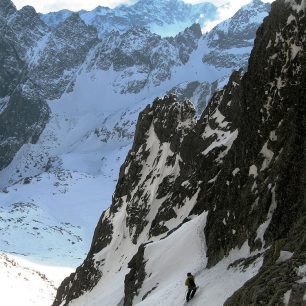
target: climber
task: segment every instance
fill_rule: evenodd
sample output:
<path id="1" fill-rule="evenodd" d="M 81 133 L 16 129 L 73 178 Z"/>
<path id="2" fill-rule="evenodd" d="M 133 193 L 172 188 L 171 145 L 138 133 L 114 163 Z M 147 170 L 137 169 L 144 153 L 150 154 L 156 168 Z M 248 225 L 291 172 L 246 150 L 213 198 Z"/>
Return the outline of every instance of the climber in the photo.
<path id="1" fill-rule="evenodd" d="M 187 297 L 186 295 L 186 299 L 187 303 L 190 299 L 192 299 L 195 294 L 197 288 L 195 284 L 194 277 L 190 272 L 188 273 L 187 274 L 187 278 L 185 282 L 185 284 L 188 288 Z"/>

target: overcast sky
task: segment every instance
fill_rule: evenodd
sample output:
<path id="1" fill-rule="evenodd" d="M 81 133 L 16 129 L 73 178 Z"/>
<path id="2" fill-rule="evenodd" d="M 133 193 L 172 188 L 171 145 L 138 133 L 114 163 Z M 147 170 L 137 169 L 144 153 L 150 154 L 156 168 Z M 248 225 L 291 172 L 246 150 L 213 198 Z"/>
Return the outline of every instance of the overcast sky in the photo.
<path id="1" fill-rule="evenodd" d="M 83 9 L 90 10 L 98 6 L 98 5 L 110 7 L 112 8 L 121 4 L 131 4 L 137 2 L 136 0 L 12 0 L 18 9 L 26 5 L 30 5 L 35 7 L 38 12 L 44 12 L 56 11 L 62 9 L 68 9 L 76 11 Z M 251 1 L 249 0 L 188 0 L 184 0 L 184 2 L 193 3 L 210 2 L 218 6 L 229 2 L 231 7 L 239 7 Z M 272 2 L 272 0 L 264 0 L 264 2 Z"/>
<path id="2" fill-rule="evenodd" d="M 34 7 L 39 12 L 45 13 L 52 11 L 57 11 L 63 9 L 68 9 L 73 11 L 77 11 L 83 9 L 90 10 L 98 6 L 98 5 L 105 6 L 112 8 L 121 4 L 131 4 L 137 2 L 137 0 L 12 0 L 18 9 L 26 5 L 30 5 Z M 217 6 L 223 6 L 219 10 L 220 19 L 216 21 L 211 24 L 207 25 L 207 29 L 209 29 L 217 23 L 230 17 L 242 6 L 252 1 L 250 0 L 184 0 L 184 2 L 191 3 L 211 2 Z M 273 2 L 273 0 L 261 0 L 264 2 Z"/>

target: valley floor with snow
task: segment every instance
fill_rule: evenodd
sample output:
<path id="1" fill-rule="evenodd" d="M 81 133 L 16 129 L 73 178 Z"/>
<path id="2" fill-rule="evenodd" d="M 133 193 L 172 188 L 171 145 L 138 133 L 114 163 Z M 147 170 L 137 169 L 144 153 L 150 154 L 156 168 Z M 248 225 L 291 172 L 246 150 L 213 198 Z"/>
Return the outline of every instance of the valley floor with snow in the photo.
<path id="1" fill-rule="evenodd" d="M 0 279 L 1 293 L 1 305 L 6 306 L 15 306 L 19 305 L 32 306 L 50 306 L 55 297 L 56 289 L 60 284 L 63 279 L 73 271 L 72 268 L 43 265 L 34 263 L 20 256 L 8 254 L 0 253 L 0 265 L 1 275 Z"/>

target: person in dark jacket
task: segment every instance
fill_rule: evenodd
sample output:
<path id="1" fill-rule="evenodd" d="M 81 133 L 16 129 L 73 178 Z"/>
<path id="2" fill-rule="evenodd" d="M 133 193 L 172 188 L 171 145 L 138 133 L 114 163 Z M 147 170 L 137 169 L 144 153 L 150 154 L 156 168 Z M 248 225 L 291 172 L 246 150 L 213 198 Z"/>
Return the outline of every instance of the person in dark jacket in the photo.
<path id="1" fill-rule="evenodd" d="M 188 273 L 187 274 L 187 278 L 185 282 L 185 284 L 188 288 L 187 297 L 186 295 L 186 299 L 187 303 L 190 299 L 192 299 L 197 289 L 194 279 L 194 277 L 190 272 Z"/>

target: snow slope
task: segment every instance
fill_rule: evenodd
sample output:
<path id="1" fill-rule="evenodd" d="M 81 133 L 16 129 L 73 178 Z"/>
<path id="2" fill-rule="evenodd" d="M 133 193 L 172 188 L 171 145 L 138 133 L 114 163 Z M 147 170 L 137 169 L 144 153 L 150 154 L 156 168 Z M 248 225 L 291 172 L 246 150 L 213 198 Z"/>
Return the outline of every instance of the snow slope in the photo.
<path id="1" fill-rule="evenodd" d="M 59 285 L 62 278 L 73 270 L 70 268 L 51 266 L 47 266 L 35 264 L 17 256 L 0 253 L 0 266 L 1 272 L 0 285 L 2 289 L 1 292 L 1 301 L 2 305 L 13 305 L 36 306 L 49 306 L 55 295 L 57 286 Z"/>
<path id="2" fill-rule="evenodd" d="M 206 269 L 206 245 L 203 230 L 206 221 L 207 213 L 201 215 L 196 217 L 191 221 L 185 224 L 172 235 L 165 239 L 153 243 L 146 248 L 144 257 L 146 261 L 146 274 L 152 275 L 144 283 L 139 294 L 135 300 L 135 305 L 184 305 L 186 291 L 184 287 L 184 283 L 187 272 L 191 272 L 195 277 L 196 284 L 199 288 L 194 298 L 189 305 L 203 305 L 220 306 L 239 288 L 249 279 L 257 273 L 262 264 L 262 258 L 259 257 L 250 267 L 243 267 L 243 265 L 232 265 L 237 259 L 246 258 L 256 255 L 251 253 L 246 242 L 241 249 L 235 249 L 224 259 L 211 269 Z M 145 301 L 141 299 L 146 295 Z"/>
<path id="3" fill-rule="evenodd" d="M 185 305 L 185 299 L 186 289 L 184 284 L 187 272 L 191 272 L 195 277 L 195 281 L 199 288 L 193 300 L 187 304 L 200 306 L 208 304 L 214 306 L 222 306 L 226 299 L 230 296 L 248 280 L 257 273 L 262 264 L 262 258 L 258 252 L 251 253 L 246 242 L 241 249 L 235 249 L 223 260 L 211 269 L 207 269 L 205 260 L 206 254 L 206 246 L 204 234 L 202 229 L 205 227 L 207 213 L 204 212 L 201 216 L 195 216 L 193 220 L 183 225 L 174 233 L 167 238 L 150 243 L 145 249 L 144 258 L 146 265 L 146 274 L 150 276 L 145 280 L 137 297 L 134 301 L 132 305 L 159 305 L 176 306 Z M 111 278 L 99 283 L 90 293 L 86 293 L 77 300 L 71 302 L 69 305 L 76 306 L 95 306 L 120 305 L 123 288 L 117 285 L 124 282 L 124 275 L 127 271 L 124 269 Z M 241 263 L 233 264 L 238 259 L 251 257 L 255 255 L 259 255 L 250 266 L 245 266 Z"/>

